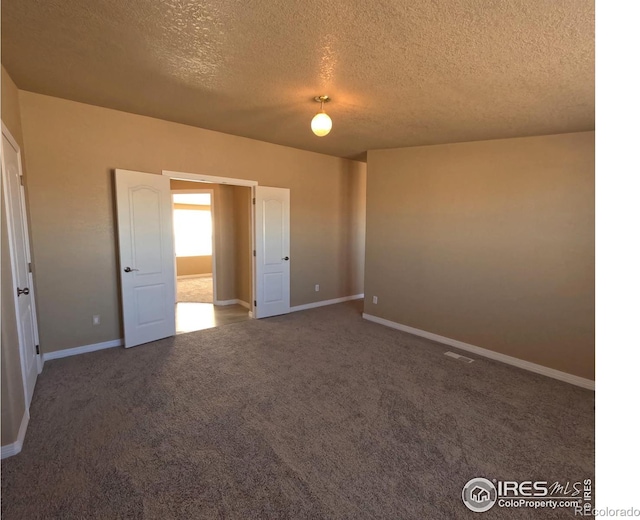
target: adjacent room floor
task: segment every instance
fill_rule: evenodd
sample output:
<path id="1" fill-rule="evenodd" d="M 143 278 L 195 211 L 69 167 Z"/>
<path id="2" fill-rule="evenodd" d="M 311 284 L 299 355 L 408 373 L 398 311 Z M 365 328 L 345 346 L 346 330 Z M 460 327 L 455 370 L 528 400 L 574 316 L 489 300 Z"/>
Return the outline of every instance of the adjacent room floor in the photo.
<path id="1" fill-rule="evenodd" d="M 244 306 L 237 304 L 221 306 L 213 304 L 213 283 L 211 275 L 194 278 L 177 279 L 176 327 L 177 334 L 216 327 L 249 319 L 249 310 Z"/>
<path id="2" fill-rule="evenodd" d="M 443 355 L 451 348 L 362 320 L 360 302 L 351 302 L 263 320 L 251 320 L 178 336 L 130 349 L 116 348 L 47 362 L 37 384 L 23 453 L 2 462 L 2 515 L 8 519 L 54 518 L 325 519 L 422 519 L 480 518 L 461 502 L 462 486 L 473 477 L 520 480 L 543 479 L 564 482 L 594 477 L 594 392 L 482 358 L 469 365 Z M 571 512 L 492 508 L 486 518 L 575 518 Z"/>
<path id="3" fill-rule="evenodd" d="M 176 332 L 179 334 L 196 331 L 243 321 L 250 319 L 248 309 L 242 306 L 237 304 L 225 306 L 214 306 L 213 304 L 201 303 L 180 302 L 176 304 Z"/>
<path id="4" fill-rule="evenodd" d="M 213 285 L 212 275 L 204 275 L 193 278 L 177 278 L 177 302 L 209 303 L 214 304 Z"/>

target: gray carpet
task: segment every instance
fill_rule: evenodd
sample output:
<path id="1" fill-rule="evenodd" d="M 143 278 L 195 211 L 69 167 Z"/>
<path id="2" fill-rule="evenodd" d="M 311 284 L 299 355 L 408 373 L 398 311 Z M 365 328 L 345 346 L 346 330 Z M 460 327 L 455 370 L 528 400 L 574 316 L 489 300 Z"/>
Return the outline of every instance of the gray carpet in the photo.
<path id="1" fill-rule="evenodd" d="M 213 282 L 212 275 L 202 276 L 204 277 L 180 279 L 177 280 L 177 302 L 183 302 L 206 303 L 213 303 Z"/>
<path id="2" fill-rule="evenodd" d="M 360 316 L 362 302 L 351 302 L 263 320 L 254 320 L 187 334 L 127 350 L 113 349 L 47 362 L 37 384 L 30 422 L 22 454 L 2 462 L 2 514 L 4 519 L 64 518 L 227 519 L 340 519 L 575 518 L 567 511 L 504 510 L 496 508 L 480 515 L 467 510 L 460 500 L 462 486 L 471 478 L 581 480 L 594 474 L 594 393 L 482 358 L 469 365 L 442 355 L 450 348 L 364 321 Z"/>

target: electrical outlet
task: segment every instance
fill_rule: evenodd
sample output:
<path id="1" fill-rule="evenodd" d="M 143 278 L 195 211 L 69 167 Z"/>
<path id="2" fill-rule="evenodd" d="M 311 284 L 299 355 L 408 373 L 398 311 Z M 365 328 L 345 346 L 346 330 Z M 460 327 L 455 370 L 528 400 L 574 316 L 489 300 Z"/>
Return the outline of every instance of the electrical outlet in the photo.
<path id="1" fill-rule="evenodd" d="M 317 284 L 315 286 L 315 291 L 318 292 L 319 292 L 320 288 L 320 286 L 321 285 Z"/>
<path id="2" fill-rule="evenodd" d="M 372 298 L 373 304 L 377 304 L 378 302 L 378 298 L 377 296 L 373 296 L 373 300 Z"/>
<path id="3" fill-rule="evenodd" d="M 93 325 L 100 325 L 101 321 L 100 315 L 93 315 Z"/>

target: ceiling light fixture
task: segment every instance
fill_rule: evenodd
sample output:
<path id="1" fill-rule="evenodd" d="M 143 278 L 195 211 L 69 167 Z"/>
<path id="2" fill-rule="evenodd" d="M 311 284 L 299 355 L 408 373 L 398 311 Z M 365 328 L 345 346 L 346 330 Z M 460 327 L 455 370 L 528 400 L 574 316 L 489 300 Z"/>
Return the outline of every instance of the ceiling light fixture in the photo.
<path id="1" fill-rule="evenodd" d="M 321 96 L 317 96 L 313 99 L 317 102 L 321 103 L 321 107 L 320 111 L 314 116 L 311 122 L 311 128 L 314 134 L 321 137 L 327 135 L 331 131 L 332 127 L 332 121 L 330 117 L 324 112 L 324 103 L 330 102 L 330 98 L 326 94 Z"/>

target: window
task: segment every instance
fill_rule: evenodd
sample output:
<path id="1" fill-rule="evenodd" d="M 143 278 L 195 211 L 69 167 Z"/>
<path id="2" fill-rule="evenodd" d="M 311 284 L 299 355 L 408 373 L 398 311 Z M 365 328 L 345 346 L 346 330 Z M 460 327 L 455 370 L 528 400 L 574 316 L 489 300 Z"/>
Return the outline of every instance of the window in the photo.
<path id="1" fill-rule="evenodd" d="M 194 201 L 183 200 L 187 195 L 174 195 L 174 209 L 173 213 L 175 244 L 175 248 L 176 256 L 181 257 L 199 256 L 212 255 L 212 234 L 211 209 L 209 195 L 205 193 L 207 206 L 202 204 L 202 194 L 194 194 L 193 197 L 198 197 L 200 200 L 194 199 Z M 181 203 L 176 204 L 178 196 Z M 185 205 L 191 206 L 186 210 Z"/>

